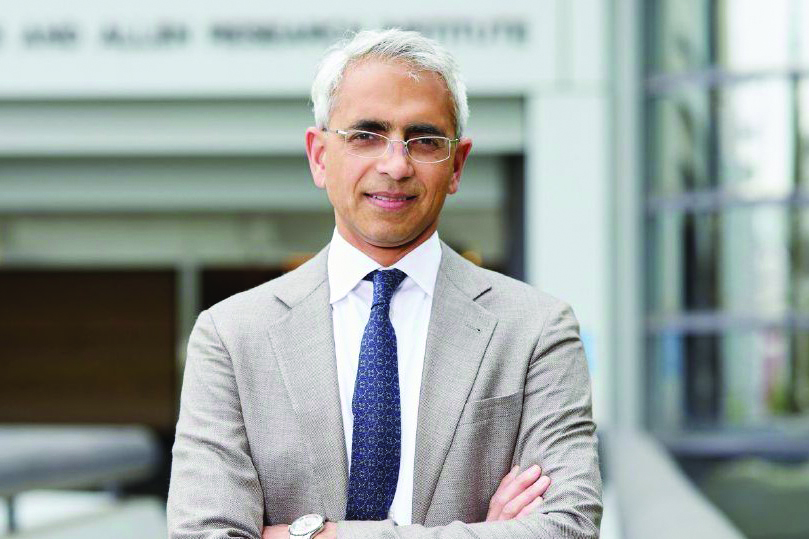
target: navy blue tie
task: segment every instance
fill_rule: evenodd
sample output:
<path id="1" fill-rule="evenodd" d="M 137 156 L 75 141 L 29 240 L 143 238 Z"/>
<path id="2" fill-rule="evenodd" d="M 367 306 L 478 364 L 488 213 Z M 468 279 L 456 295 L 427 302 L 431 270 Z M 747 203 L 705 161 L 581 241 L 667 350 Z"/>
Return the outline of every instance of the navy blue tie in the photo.
<path id="1" fill-rule="evenodd" d="M 353 436 L 346 520 L 381 520 L 386 519 L 397 488 L 401 449 L 401 428 L 400 401 L 396 336 L 389 317 L 390 304 L 393 293 L 405 278 L 406 274 L 398 269 L 373 271 L 370 275 L 373 281 L 373 301 L 369 320 L 365 328 L 360 349 L 357 375 L 352 403 L 353 418 Z"/>

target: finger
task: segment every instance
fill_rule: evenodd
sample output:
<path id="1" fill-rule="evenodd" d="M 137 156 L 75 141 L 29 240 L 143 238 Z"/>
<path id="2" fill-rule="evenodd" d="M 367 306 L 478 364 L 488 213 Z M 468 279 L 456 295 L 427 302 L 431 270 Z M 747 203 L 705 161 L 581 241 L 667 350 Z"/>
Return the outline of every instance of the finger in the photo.
<path id="1" fill-rule="evenodd" d="M 551 480 L 549 476 L 543 475 L 535 482 L 541 486 L 538 487 L 540 491 L 539 494 L 543 496 L 551 484 Z"/>
<path id="2" fill-rule="evenodd" d="M 542 496 L 538 496 L 534 501 L 530 503 L 526 506 L 519 512 L 515 518 L 520 518 L 530 514 L 535 511 L 544 500 Z"/>
<path id="3" fill-rule="evenodd" d="M 510 499 L 513 495 L 508 494 L 506 489 L 519 477 L 524 476 L 525 472 L 521 473 L 520 465 L 515 465 L 506 476 L 502 479 L 498 488 L 490 501 L 489 508 L 487 515 L 487 521 L 491 521 L 498 520 L 501 509 Z"/>
<path id="4" fill-rule="evenodd" d="M 500 520 L 507 520 L 515 517 L 521 512 L 523 508 L 534 502 L 536 498 L 541 496 L 547 489 L 550 483 L 550 478 L 547 476 L 542 476 L 531 485 L 516 496 L 503 507 L 500 516 Z"/>
<path id="5" fill-rule="evenodd" d="M 537 465 L 533 465 L 518 475 L 493 496 L 490 502 L 490 507 L 489 516 L 494 520 L 499 518 L 503 507 L 535 482 L 541 476 L 541 468 Z"/>
<path id="6" fill-rule="evenodd" d="M 498 490 L 502 489 L 507 485 L 518 475 L 520 471 L 520 465 L 515 465 L 501 480 L 498 486 Z"/>
<path id="7" fill-rule="evenodd" d="M 541 468 L 537 465 L 532 465 L 532 466 L 518 474 L 511 482 L 504 486 L 502 493 L 503 495 L 504 505 L 513 499 L 518 495 L 537 481 L 541 475 Z"/>
<path id="8" fill-rule="evenodd" d="M 520 469 L 520 465 L 515 465 L 501 480 L 495 493 L 493 498 L 499 494 L 503 492 L 503 490 L 519 473 Z M 496 520 L 496 515 L 493 515 L 494 506 L 490 502 L 489 510 L 487 514 L 487 521 L 494 516 Z"/>

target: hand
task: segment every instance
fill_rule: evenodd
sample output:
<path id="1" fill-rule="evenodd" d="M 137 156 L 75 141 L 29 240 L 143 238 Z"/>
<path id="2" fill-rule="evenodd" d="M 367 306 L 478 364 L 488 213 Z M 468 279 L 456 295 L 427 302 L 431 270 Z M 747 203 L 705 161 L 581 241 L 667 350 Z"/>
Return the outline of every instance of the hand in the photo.
<path id="1" fill-rule="evenodd" d="M 519 466 L 515 466 L 501 481 L 490 502 L 486 521 L 507 520 L 524 516 L 535 510 L 543 500 L 542 496 L 548 488 L 551 482 L 550 477 L 541 475 L 541 468 L 536 464 L 521 473 Z"/>
<path id="2" fill-rule="evenodd" d="M 264 527 L 262 533 L 262 539 L 288 539 L 290 538 L 287 524 L 278 524 L 280 525 L 266 526 Z M 326 522 L 323 529 L 315 535 L 313 539 L 336 539 L 337 535 L 337 527 L 335 522 Z"/>

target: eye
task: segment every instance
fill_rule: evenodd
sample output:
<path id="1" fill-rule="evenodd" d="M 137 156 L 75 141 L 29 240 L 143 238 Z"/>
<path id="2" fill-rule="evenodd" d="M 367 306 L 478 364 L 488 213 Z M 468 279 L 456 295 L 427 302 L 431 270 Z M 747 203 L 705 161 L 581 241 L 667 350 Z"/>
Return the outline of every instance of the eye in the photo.
<path id="1" fill-rule="evenodd" d="M 441 147 L 444 139 L 437 137 L 421 137 L 410 140 L 410 144 L 418 147 L 422 149 L 437 149 Z"/>
<path id="2" fill-rule="evenodd" d="M 380 136 L 373 133 L 361 131 L 352 131 L 347 134 L 346 140 L 350 143 L 354 143 L 358 144 L 363 143 L 373 143 L 381 141 L 382 139 Z"/>

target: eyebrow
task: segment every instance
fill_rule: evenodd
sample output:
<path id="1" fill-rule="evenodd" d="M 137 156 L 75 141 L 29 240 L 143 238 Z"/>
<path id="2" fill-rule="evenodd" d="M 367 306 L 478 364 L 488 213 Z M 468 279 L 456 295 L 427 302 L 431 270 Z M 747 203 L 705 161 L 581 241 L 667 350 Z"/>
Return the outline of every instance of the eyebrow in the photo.
<path id="1" fill-rule="evenodd" d="M 389 122 L 383 120 L 371 119 L 361 119 L 351 124 L 348 129 L 352 129 L 382 133 L 388 133 L 393 129 L 393 125 Z M 442 129 L 433 124 L 427 123 L 408 124 L 405 128 L 405 139 L 414 134 L 421 135 L 426 135 L 447 136 Z"/>
<path id="2" fill-rule="evenodd" d="M 355 122 L 349 126 L 349 129 L 362 130 L 367 131 L 384 133 L 388 132 L 392 129 L 392 125 L 388 122 L 380 120 L 368 119 L 362 119 Z"/>
<path id="3" fill-rule="evenodd" d="M 405 135 L 406 137 L 413 134 L 423 135 L 427 135 L 446 136 L 443 130 L 436 126 L 432 124 L 424 123 L 420 123 L 416 124 L 411 124 L 405 127 Z"/>

